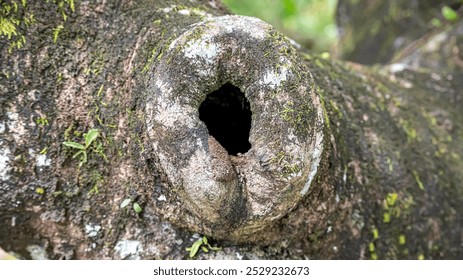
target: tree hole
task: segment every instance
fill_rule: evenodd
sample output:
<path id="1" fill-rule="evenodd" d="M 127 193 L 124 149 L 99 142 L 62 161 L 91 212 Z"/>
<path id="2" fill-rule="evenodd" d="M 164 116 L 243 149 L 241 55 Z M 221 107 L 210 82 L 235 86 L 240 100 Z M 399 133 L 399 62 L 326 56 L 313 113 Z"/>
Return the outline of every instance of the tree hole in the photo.
<path id="1" fill-rule="evenodd" d="M 249 140 L 249 136 L 251 125 L 251 117 L 252 113 L 250 109 L 250 105 L 244 94 L 236 87 L 229 83 L 226 83 L 217 90 L 207 95 L 206 98 L 199 107 L 199 117 L 206 125 L 210 135 L 214 137 L 227 151 L 231 155 L 236 155 L 239 153 L 245 154 L 251 147 Z"/>

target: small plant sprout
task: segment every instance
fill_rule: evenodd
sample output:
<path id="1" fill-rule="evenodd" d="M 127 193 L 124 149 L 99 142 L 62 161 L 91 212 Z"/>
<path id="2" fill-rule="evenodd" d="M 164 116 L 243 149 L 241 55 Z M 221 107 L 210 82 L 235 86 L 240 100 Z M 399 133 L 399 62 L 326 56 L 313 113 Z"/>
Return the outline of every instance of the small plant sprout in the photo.
<path id="1" fill-rule="evenodd" d="M 35 192 L 40 195 L 44 194 L 45 192 L 45 190 L 41 187 L 39 187 L 35 189 Z"/>
<path id="2" fill-rule="evenodd" d="M 53 29 L 53 42 L 56 43 L 58 39 L 59 35 L 59 34 L 64 27 L 63 25 L 58 25 L 57 27 Z"/>
<path id="3" fill-rule="evenodd" d="M 35 120 L 35 121 L 37 125 L 44 126 L 48 125 L 49 123 L 46 117 L 40 117 Z"/>
<path id="4" fill-rule="evenodd" d="M 209 244 L 206 236 L 204 236 L 200 239 L 199 239 L 193 243 L 191 247 L 186 248 L 186 252 L 187 250 L 189 253 L 189 257 L 192 258 L 198 253 L 199 249 L 208 254 L 209 250 L 215 251 L 219 251 L 223 248 L 218 247 L 214 247 Z"/>
<path id="5" fill-rule="evenodd" d="M 70 147 L 77 150 L 77 151 L 73 156 L 73 158 L 79 157 L 79 167 L 80 167 L 85 163 L 87 162 L 87 153 L 90 146 L 95 140 L 98 137 L 99 133 L 97 129 L 91 129 L 87 132 L 89 133 L 84 133 L 85 146 L 79 143 L 68 141 L 63 142 L 63 145 Z"/>
<path id="6" fill-rule="evenodd" d="M 133 204 L 133 208 L 134 210 L 137 214 L 142 212 L 142 209 L 140 205 L 138 204 L 140 203 L 134 202 Z"/>
<path id="7" fill-rule="evenodd" d="M 128 206 L 132 201 L 130 198 L 126 198 L 128 199 L 124 199 L 120 205 L 121 210 L 122 209 Z"/>
<path id="8" fill-rule="evenodd" d="M 451 22 L 455 22 L 457 21 L 459 16 L 457 12 L 453 9 L 448 6 L 443 6 L 441 10 L 441 12 L 443 16 L 447 21 Z"/>
<path id="9" fill-rule="evenodd" d="M 132 207 L 137 214 L 141 213 L 143 210 L 139 203 L 137 202 L 133 202 Z M 122 209 L 125 208 L 132 203 L 132 199 L 128 198 L 126 199 L 124 199 L 120 205 L 121 210 Z"/>

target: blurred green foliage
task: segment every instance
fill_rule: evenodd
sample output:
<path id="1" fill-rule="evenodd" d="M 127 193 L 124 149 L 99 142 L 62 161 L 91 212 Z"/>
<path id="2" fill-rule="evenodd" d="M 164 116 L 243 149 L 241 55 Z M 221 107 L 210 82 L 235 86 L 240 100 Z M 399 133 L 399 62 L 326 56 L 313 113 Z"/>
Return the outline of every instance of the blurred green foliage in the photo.
<path id="1" fill-rule="evenodd" d="M 257 17 L 271 24 L 276 28 L 305 47 L 319 51 L 329 51 L 336 39 L 335 11 L 337 0 L 222 0 L 230 9 L 233 12 L 237 14 Z"/>

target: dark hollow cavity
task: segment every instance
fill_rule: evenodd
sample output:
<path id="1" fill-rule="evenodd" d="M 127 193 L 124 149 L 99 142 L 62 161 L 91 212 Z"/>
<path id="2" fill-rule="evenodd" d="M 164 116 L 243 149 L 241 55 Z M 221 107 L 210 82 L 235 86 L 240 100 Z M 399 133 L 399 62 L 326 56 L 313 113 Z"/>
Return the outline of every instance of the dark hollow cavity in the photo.
<path id="1" fill-rule="evenodd" d="M 251 117 L 252 113 L 250 109 L 250 105 L 244 94 L 236 87 L 229 83 L 226 83 L 217 90 L 207 95 L 205 100 L 201 104 L 199 108 L 199 117 L 206 125 L 210 134 L 225 148 L 230 155 L 236 155 L 239 153 L 245 154 L 251 147 L 249 140 L 249 136 L 251 125 Z"/>

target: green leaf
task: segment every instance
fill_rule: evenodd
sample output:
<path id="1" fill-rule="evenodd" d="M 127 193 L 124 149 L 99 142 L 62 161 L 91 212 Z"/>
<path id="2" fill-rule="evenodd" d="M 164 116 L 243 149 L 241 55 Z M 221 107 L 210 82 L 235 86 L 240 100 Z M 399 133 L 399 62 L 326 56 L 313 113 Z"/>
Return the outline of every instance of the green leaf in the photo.
<path id="1" fill-rule="evenodd" d="M 201 249 L 206 253 L 207 253 L 210 251 L 206 248 L 208 247 L 202 246 L 201 245 Z"/>
<path id="2" fill-rule="evenodd" d="M 142 212 L 142 208 L 141 207 L 136 201 L 133 205 L 133 209 L 134 209 L 136 213 L 138 213 Z"/>
<path id="3" fill-rule="evenodd" d="M 442 25 L 441 19 L 440 21 L 438 18 L 433 18 L 430 22 L 432 26 L 437 27 L 441 27 Z"/>
<path id="4" fill-rule="evenodd" d="M 74 12 L 75 12 L 75 7 L 74 0 L 70 0 L 68 1 L 71 11 Z"/>
<path id="5" fill-rule="evenodd" d="M 82 150 L 78 151 L 78 152 L 74 154 L 72 158 L 75 158 L 82 154 L 86 153 L 85 150 Z"/>
<path id="6" fill-rule="evenodd" d="M 87 132 L 89 133 L 84 134 L 85 142 L 85 148 L 88 148 L 94 140 L 98 137 L 99 133 L 97 129 L 92 129 Z"/>
<path id="7" fill-rule="evenodd" d="M 85 163 L 87 162 L 87 153 L 84 151 L 82 151 L 80 152 L 79 153 L 83 152 L 82 153 L 82 156 L 79 163 L 79 167 L 80 167 Z"/>
<path id="8" fill-rule="evenodd" d="M 189 253 L 190 258 L 193 258 L 195 256 L 203 242 L 203 241 L 204 240 L 200 239 L 198 240 L 191 246 L 190 251 L 190 255 Z"/>
<path id="9" fill-rule="evenodd" d="M 446 20 L 450 22 L 454 22 L 457 21 L 459 16 L 457 12 L 448 6 L 443 6 L 441 10 L 441 12 L 443 16 Z"/>
<path id="10" fill-rule="evenodd" d="M 85 150 L 85 147 L 81 144 L 74 142 L 66 141 L 62 143 L 63 145 L 77 149 L 84 150 Z"/>
<path id="11" fill-rule="evenodd" d="M 419 175 L 416 170 L 412 170 L 412 172 L 415 178 L 415 180 L 418 185 L 418 186 L 421 190 L 425 190 L 425 189 L 424 185 L 420 179 Z"/>
<path id="12" fill-rule="evenodd" d="M 124 200 L 123 200 L 121 204 L 120 203 L 120 208 L 124 208 L 128 206 L 131 202 L 132 200 L 128 198 Z"/>
<path id="13" fill-rule="evenodd" d="M 87 153 L 84 151 L 83 150 L 83 155 L 80 162 L 80 165 L 82 165 L 82 164 L 87 162 Z"/>
<path id="14" fill-rule="evenodd" d="M 220 247 L 213 247 L 209 245 L 209 249 L 215 251 L 219 251 L 223 249 Z"/>
<path id="15" fill-rule="evenodd" d="M 56 43 L 58 38 L 59 34 L 64 27 L 63 25 L 61 25 L 57 26 L 57 27 L 53 29 L 53 42 Z"/>
<path id="16" fill-rule="evenodd" d="M 208 245 L 208 241 L 206 236 L 203 236 L 202 241 L 203 239 L 203 244 L 206 245 Z"/>

